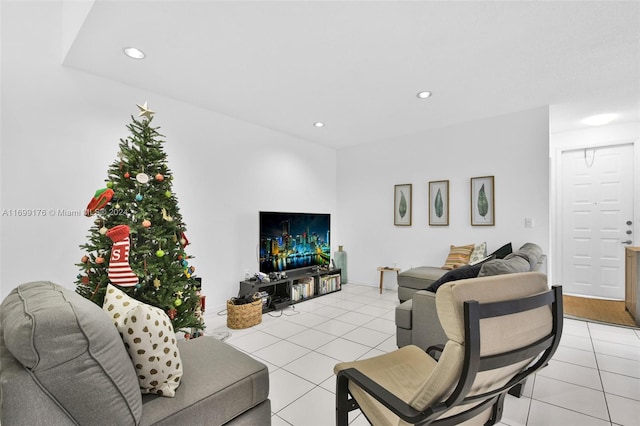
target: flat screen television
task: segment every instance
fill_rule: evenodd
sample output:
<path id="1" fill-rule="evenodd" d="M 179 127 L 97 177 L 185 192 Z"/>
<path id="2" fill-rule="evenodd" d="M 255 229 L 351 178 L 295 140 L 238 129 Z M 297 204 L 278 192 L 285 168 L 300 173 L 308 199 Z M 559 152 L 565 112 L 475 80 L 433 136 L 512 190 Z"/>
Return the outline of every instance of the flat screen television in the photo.
<path id="1" fill-rule="evenodd" d="M 316 266 L 329 265 L 331 252 L 330 243 L 330 214 L 312 213 L 268 212 L 260 211 L 259 216 L 259 236 L 260 240 L 259 251 L 259 271 L 265 273 L 287 271 Z"/>

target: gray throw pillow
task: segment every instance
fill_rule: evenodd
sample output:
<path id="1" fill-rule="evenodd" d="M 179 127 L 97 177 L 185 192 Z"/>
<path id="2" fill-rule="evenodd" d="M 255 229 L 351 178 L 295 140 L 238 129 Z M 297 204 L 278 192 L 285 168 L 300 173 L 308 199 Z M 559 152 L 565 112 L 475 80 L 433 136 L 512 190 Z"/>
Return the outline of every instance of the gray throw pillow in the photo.
<path id="1" fill-rule="evenodd" d="M 517 253 L 521 256 L 526 258 L 530 264 L 530 270 L 533 270 L 542 256 L 542 248 L 536 244 L 532 243 L 526 243 L 513 254 Z"/>
<path id="2" fill-rule="evenodd" d="M 0 320 L 6 348 L 30 373 L 33 378 L 48 396 L 63 408 L 75 424 L 95 424 L 134 425 L 139 424 L 142 414 L 142 400 L 134 368 L 117 331 L 109 317 L 95 304 L 72 291 L 50 282 L 33 282 L 18 286 L 5 299 L 0 307 Z"/>
<path id="3" fill-rule="evenodd" d="M 530 271 L 530 265 L 528 260 L 520 256 L 515 255 L 515 252 L 503 259 L 497 259 L 491 260 L 483 264 L 478 274 L 478 277 L 524 272 Z"/>

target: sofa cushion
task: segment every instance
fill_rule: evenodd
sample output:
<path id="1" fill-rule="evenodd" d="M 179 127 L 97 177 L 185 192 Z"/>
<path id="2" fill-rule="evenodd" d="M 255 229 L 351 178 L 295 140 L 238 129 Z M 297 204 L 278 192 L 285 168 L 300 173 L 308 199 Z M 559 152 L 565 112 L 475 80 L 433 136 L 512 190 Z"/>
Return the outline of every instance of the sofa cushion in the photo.
<path id="1" fill-rule="evenodd" d="M 447 272 L 447 273 L 437 280 L 430 285 L 427 290 L 432 292 L 436 292 L 441 285 L 448 282 L 462 279 L 473 278 L 477 277 L 479 272 L 482 267 L 482 264 L 478 264 L 472 266 L 466 265 Z"/>
<path id="2" fill-rule="evenodd" d="M 132 298 L 119 289 L 109 283 L 103 305 L 103 310 L 111 316 L 122 338 L 136 370 L 140 387 L 142 393 L 153 393 L 163 396 L 173 397 L 183 374 L 183 367 L 172 324 L 166 313 L 160 309 L 143 303 Z"/>
<path id="3" fill-rule="evenodd" d="M 75 424 L 138 424 L 141 418 L 142 408 L 141 396 L 133 367 L 121 340 L 111 321 L 97 305 L 77 294 L 51 282 L 31 282 L 17 287 L 5 299 L 0 308 L 0 321 L 6 348 L 24 366 L 39 385 L 56 403 L 65 408 L 67 414 Z"/>
<path id="4" fill-rule="evenodd" d="M 401 328 L 408 329 L 412 329 L 412 298 L 396 306 L 395 313 L 395 320 L 396 326 Z"/>
<path id="5" fill-rule="evenodd" d="M 450 270 L 468 264 L 472 252 L 473 252 L 475 245 L 471 244 L 472 245 L 459 246 L 455 246 L 451 245 L 450 250 L 444 265 L 443 265 L 442 269 Z"/>
<path id="6" fill-rule="evenodd" d="M 507 255 L 512 253 L 512 246 L 511 242 L 509 242 L 493 252 L 493 253 L 490 254 L 493 255 L 495 259 L 502 259 L 507 256 Z"/>
<path id="7" fill-rule="evenodd" d="M 424 290 L 435 281 L 448 272 L 438 267 L 423 266 L 410 269 L 399 273 L 397 279 L 399 287 L 404 287 L 419 290 Z"/>
<path id="8" fill-rule="evenodd" d="M 143 394 L 143 420 L 140 426 L 201 425 L 219 425 L 226 424 L 251 408 L 268 402 L 269 386 L 269 371 L 265 365 L 246 354 L 221 341 L 208 336 L 204 336 L 195 339 L 178 341 L 180 352 L 185 362 L 184 367 L 183 383 L 177 390 L 174 398 L 165 398 L 152 394 Z M 263 421 L 259 422 L 255 421 L 241 424 L 268 424 Z"/>

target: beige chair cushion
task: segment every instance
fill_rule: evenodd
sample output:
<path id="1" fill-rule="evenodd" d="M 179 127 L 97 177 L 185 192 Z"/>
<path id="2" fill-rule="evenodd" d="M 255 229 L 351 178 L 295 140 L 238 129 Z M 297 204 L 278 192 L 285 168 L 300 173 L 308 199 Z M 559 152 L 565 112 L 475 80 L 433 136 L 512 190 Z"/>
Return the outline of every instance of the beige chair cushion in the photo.
<path id="1" fill-rule="evenodd" d="M 451 282 L 441 286 L 436 296 L 436 306 L 439 318 L 447 337 L 451 340 L 462 343 L 464 339 L 464 325 L 463 302 L 469 300 L 475 300 L 481 303 L 519 298 L 544 292 L 548 290 L 546 275 L 534 272 L 484 277 L 469 280 L 462 280 Z M 544 307 L 535 310 L 513 315 L 503 318 L 494 318 L 481 321 L 482 351 L 483 356 L 532 343 L 550 332 L 551 322 L 551 313 L 549 307 Z"/>
<path id="2" fill-rule="evenodd" d="M 362 360 L 337 364 L 334 369 L 335 374 L 342 370 L 354 367 L 397 396 L 402 400 L 409 403 L 417 389 L 422 386 L 435 368 L 437 364 L 428 354 L 417 346 L 409 345 L 387 354 Z M 357 400 L 362 410 L 374 425 L 398 425 L 399 418 L 358 386 L 350 381 L 349 390 Z M 398 382 L 399 377 L 404 379 Z"/>
<path id="3" fill-rule="evenodd" d="M 473 280 L 463 280 L 451 283 L 441 287 L 436 296 L 436 304 L 440 320 L 449 339 L 456 341 L 464 339 L 463 301 L 476 300 L 481 303 L 520 298 L 541 293 L 548 290 L 546 275 L 539 273 L 529 272 L 525 273 L 478 278 Z M 505 352 L 528 345 L 549 334 L 552 326 L 552 314 L 550 308 L 546 306 L 537 309 L 501 317 L 485 319 L 480 321 L 481 349 L 482 356 Z M 516 374 L 528 366 L 534 358 L 522 361 L 522 362 L 498 369 L 478 373 L 469 395 L 483 392 L 503 386 Z"/>

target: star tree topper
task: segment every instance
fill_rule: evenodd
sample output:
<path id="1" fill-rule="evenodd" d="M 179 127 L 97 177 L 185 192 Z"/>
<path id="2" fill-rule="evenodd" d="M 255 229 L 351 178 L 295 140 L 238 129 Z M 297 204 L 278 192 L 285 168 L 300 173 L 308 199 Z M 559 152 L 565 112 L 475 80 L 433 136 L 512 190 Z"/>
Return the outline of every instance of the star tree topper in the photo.
<path id="1" fill-rule="evenodd" d="M 145 118 L 150 119 L 153 114 L 155 114 L 155 111 L 150 110 L 148 107 L 147 102 L 146 102 L 141 106 L 142 105 L 137 105 L 137 106 L 140 110 L 139 117 L 142 116 L 147 117 Z"/>

